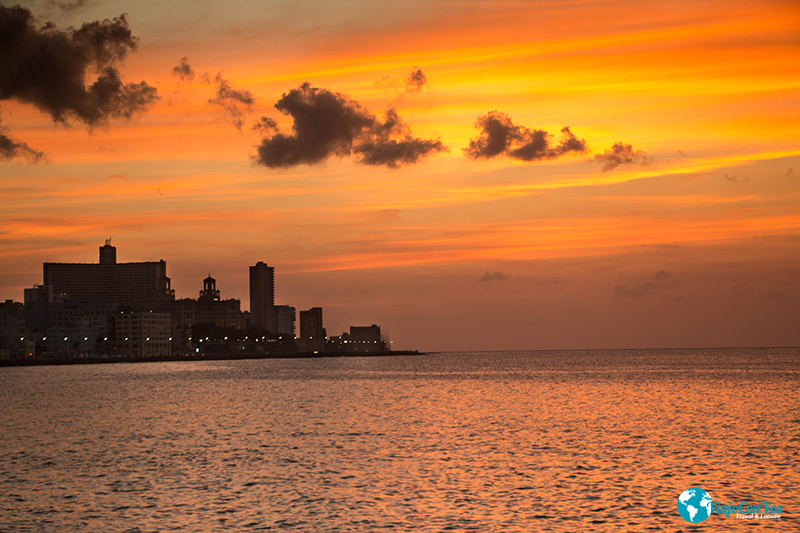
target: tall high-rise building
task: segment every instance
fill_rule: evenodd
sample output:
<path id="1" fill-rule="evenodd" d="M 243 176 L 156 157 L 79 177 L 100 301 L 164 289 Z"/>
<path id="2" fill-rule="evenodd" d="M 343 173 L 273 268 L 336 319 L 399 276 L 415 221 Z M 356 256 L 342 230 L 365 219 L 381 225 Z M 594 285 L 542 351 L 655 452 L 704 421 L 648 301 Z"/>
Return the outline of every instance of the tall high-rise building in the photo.
<path id="1" fill-rule="evenodd" d="M 258 327 L 264 328 L 272 332 L 277 332 L 278 328 L 277 319 L 274 302 L 274 268 L 267 265 L 266 263 L 260 261 L 255 265 L 250 267 L 250 319 L 252 324 Z"/>
<path id="2" fill-rule="evenodd" d="M 100 247 L 100 260 L 98 264 L 88 263 L 43 263 L 43 285 L 52 287 L 52 294 L 81 302 L 113 302 L 124 305 L 130 305 L 153 299 L 159 294 L 159 280 L 166 277 L 166 263 L 162 260 L 158 262 L 116 263 L 116 249 L 107 239 L 104 246 Z"/>
<path id="3" fill-rule="evenodd" d="M 325 347 L 326 339 L 326 333 L 323 326 L 322 313 L 322 308 L 316 307 L 309 310 L 300 312 L 300 334 L 298 337 L 298 346 L 301 351 L 316 352 L 323 352 Z"/>

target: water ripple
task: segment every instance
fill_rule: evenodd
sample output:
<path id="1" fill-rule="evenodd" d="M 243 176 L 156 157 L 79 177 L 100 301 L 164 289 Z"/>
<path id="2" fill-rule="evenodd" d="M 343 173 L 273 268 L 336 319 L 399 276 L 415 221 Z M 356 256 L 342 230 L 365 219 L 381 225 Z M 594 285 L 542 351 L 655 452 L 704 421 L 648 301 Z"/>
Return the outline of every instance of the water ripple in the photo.
<path id="1" fill-rule="evenodd" d="M 691 531 L 676 511 L 677 496 L 687 487 L 701 486 L 722 503 L 766 500 L 783 505 L 782 520 L 748 523 L 714 514 L 703 527 L 762 527 L 775 531 L 792 531 L 800 498 L 800 353 L 796 350 L 681 350 L 448 354 L 414 357 L 96 365 L 0 369 L 0 531 L 314 531 Z"/>

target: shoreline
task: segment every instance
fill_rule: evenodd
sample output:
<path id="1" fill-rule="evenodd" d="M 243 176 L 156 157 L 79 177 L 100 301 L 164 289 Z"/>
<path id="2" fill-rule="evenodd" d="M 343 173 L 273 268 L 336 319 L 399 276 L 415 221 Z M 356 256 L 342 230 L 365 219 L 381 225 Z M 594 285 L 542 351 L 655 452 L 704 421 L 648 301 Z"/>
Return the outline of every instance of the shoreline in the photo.
<path id="1" fill-rule="evenodd" d="M 298 352 L 279 354 L 258 354 L 254 353 L 236 354 L 221 354 L 178 356 L 126 357 L 84 357 L 36 359 L 0 360 L 0 367 L 68 365 L 93 364 L 134 363 L 161 362 L 202 361 L 252 360 L 257 359 L 307 359 L 353 357 L 382 357 L 420 355 L 426 355 L 416 350 L 398 350 L 396 351 L 366 352 L 362 353 L 354 352 L 341 353 L 331 352 L 316 353 L 308 352 Z"/>

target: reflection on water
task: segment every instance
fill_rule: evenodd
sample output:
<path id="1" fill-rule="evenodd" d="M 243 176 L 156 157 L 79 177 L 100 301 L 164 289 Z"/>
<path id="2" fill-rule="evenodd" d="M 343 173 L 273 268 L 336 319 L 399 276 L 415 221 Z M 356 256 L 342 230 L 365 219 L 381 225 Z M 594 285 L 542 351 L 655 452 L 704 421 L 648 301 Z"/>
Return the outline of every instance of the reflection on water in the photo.
<path id="1" fill-rule="evenodd" d="M 800 494 L 800 353 L 797 349 L 701 350 L 475 353 L 406 357 L 96 365 L 0 369 L 0 531 L 368 531 L 387 529 L 398 531 L 691 531 L 695 528 L 797 531 Z M 714 514 L 699 527 L 683 522 L 675 507 L 679 493 L 692 486 L 702 487 L 717 501 L 771 501 L 782 506 L 783 519 L 748 523 Z"/>

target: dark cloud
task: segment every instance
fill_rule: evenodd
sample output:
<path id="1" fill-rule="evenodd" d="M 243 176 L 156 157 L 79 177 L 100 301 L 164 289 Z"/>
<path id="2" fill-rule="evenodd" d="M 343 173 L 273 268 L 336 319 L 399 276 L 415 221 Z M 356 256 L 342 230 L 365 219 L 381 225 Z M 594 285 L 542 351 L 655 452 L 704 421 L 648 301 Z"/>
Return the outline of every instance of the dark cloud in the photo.
<path id="1" fill-rule="evenodd" d="M 293 118 L 292 135 L 277 132 L 263 139 L 259 147 L 256 162 L 271 168 L 286 168 L 302 164 L 317 164 L 332 156 L 345 157 L 355 154 L 359 163 L 370 165 L 385 165 L 391 168 L 418 162 L 422 157 L 447 150 L 440 140 L 429 140 L 412 137 L 409 127 L 402 122 L 394 109 L 389 109 L 384 123 L 345 95 L 314 87 L 306 82 L 298 88 L 284 94 L 275 106 L 280 112 Z"/>
<path id="2" fill-rule="evenodd" d="M 567 126 L 561 130 L 562 138 L 561 142 L 554 146 L 551 142 L 552 136 L 544 130 L 538 129 L 532 129 L 514 124 L 510 116 L 495 110 L 480 118 L 476 121 L 475 126 L 481 130 L 481 134 L 471 140 L 468 147 L 464 149 L 465 154 L 474 159 L 485 158 L 491 158 L 501 154 L 513 158 L 525 161 L 538 161 L 556 158 L 569 152 L 586 152 L 586 142 L 582 139 L 578 139 Z"/>
<path id="3" fill-rule="evenodd" d="M 252 126 L 251 130 L 260 132 L 265 135 L 279 131 L 278 130 L 278 126 L 275 120 L 267 117 L 262 116 L 257 123 Z"/>
<path id="4" fill-rule="evenodd" d="M 232 118 L 232 123 L 237 129 L 241 130 L 244 123 L 243 113 L 239 106 L 243 106 L 249 111 L 255 102 L 254 98 L 251 92 L 247 90 L 235 90 L 231 88 L 229 83 L 218 73 L 215 79 L 217 86 L 217 93 L 215 97 L 209 100 L 210 103 L 222 106 L 229 112 Z"/>
<path id="5" fill-rule="evenodd" d="M 8 160 L 20 157 L 28 159 L 34 162 L 38 162 L 44 159 L 44 153 L 30 148 L 26 143 L 16 141 L 7 135 L 8 130 L 0 124 L 0 159 Z"/>
<path id="6" fill-rule="evenodd" d="M 78 29 L 59 30 L 50 22 L 38 30 L 33 23 L 33 16 L 29 10 L 18 6 L 9 8 L 0 6 L 0 100 L 15 99 L 35 106 L 58 122 L 65 123 L 72 116 L 90 126 L 105 124 L 110 117 L 130 118 L 134 113 L 143 112 L 158 99 L 157 90 L 143 81 L 139 83 L 123 83 L 115 64 L 124 59 L 128 52 L 137 49 L 137 40 L 132 34 L 125 15 L 109 20 L 85 23 Z M 87 86 L 87 78 L 90 73 L 97 74 L 97 79 Z"/>
<path id="7" fill-rule="evenodd" d="M 387 113 L 386 121 L 382 124 L 376 121 L 369 131 L 364 132 L 359 141 L 353 147 L 353 152 L 361 156 L 359 162 L 369 165 L 385 165 L 391 168 L 415 163 L 421 158 L 428 154 L 443 151 L 444 147 L 439 139 L 429 140 L 412 137 L 410 128 L 401 121 L 395 109 L 390 109 Z"/>
<path id="8" fill-rule="evenodd" d="M 642 151 L 634 151 L 632 145 L 619 142 L 613 145 L 611 149 L 607 150 L 602 154 L 595 154 L 594 161 L 603 163 L 603 171 L 609 171 L 621 165 L 638 163 L 644 165 L 649 163 L 646 153 Z"/>
<path id="9" fill-rule="evenodd" d="M 383 77 L 375 83 L 376 87 L 388 90 L 397 90 L 401 97 L 407 94 L 418 94 L 427 83 L 427 77 L 419 67 L 413 67 L 412 72 L 404 77 L 395 78 L 388 76 Z"/>
<path id="10" fill-rule="evenodd" d="M 506 280 L 510 278 L 510 275 L 495 271 L 491 272 L 487 271 L 477 280 L 481 282 L 493 281 Z"/>
<path id="11" fill-rule="evenodd" d="M 173 68 L 173 75 L 178 76 L 182 80 L 193 80 L 195 75 L 193 68 L 189 65 L 187 57 L 183 57 L 179 62 L 177 66 Z"/>
<path id="12" fill-rule="evenodd" d="M 392 168 L 416 163 L 421 158 L 431 153 L 447 151 L 440 140 L 428 140 L 406 136 L 402 140 L 370 141 L 365 141 L 353 148 L 354 153 L 363 155 L 359 161 L 363 164 L 376 166 L 383 165 Z"/>
<path id="13" fill-rule="evenodd" d="M 626 285 L 619 285 L 614 288 L 614 292 L 615 296 L 634 298 L 642 297 L 652 290 L 660 290 L 668 287 L 674 285 L 674 281 L 670 282 L 671 277 L 665 270 L 658 270 L 653 279 L 641 284 L 630 287 Z"/>
<path id="14" fill-rule="evenodd" d="M 513 141 L 521 136 L 520 127 L 514 125 L 510 117 L 497 111 L 491 111 L 485 116 L 479 117 L 474 126 L 482 130 L 481 136 L 471 140 L 468 147 L 464 151 L 473 158 L 490 158 L 506 152 L 510 148 Z"/>
<path id="15" fill-rule="evenodd" d="M 421 92 L 422 88 L 427 82 L 427 77 L 419 67 L 414 67 L 414 70 L 407 76 L 406 81 L 406 92 L 413 93 L 417 93 Z"/>

